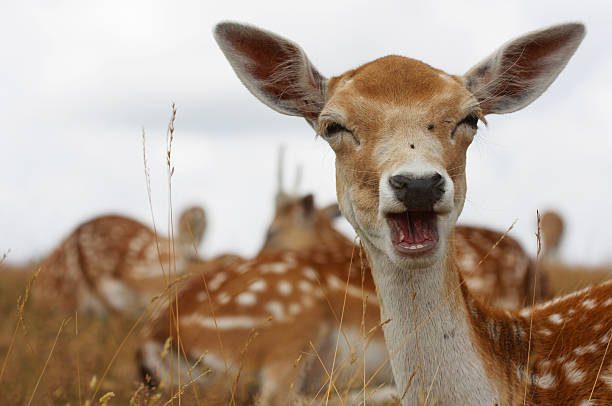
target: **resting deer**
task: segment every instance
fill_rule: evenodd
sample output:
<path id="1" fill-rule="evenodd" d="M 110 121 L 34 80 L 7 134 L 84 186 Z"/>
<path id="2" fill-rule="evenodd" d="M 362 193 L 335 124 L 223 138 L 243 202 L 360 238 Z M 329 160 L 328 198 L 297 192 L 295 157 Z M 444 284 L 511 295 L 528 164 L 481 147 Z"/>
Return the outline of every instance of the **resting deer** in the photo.
<path id="1" fill-rule="evenodd" d="M 479 121 L 484 122 L 486 115 L 510 113 L 528 105 L 547 89 L 567 63 L 586 34 L 583 24 L 562 24 L 512 40 L 461 76 L 453 76 L 416 60 L 398 56 L 386 56 L 328 80 L 317 71 L 297 44 L 261 29 L 234 23 L 221 23 L 215 29 L 215 38 L 242 82 L 261 101 L 281 113 L 304 117 L 335 152 L 337 193 L 340 208 L 361 239 L 371 266 L 383 320 L 391 319 L 383 327 L 396 384 L 404 405 L 417 405 L 420 396 L 441 405 L 514 405 L 609 404 L 612 400 L 612 356 L 606 357 L 612 326 L 612 283 L 607 283 L 521 311 L 498 311 L 481 304 L 468 290 L 458 269 L 451 233 L 462 210 L 466 193 L 465 154 L 475 135 Z"/>
<path id="2" fill-rule="evenodd" d="M 564 228 L 563 218 L 557 212 L 550 210 L 543 212 L 541 219 L 541 228 L 543 251 L 542 256 L 544 260 L 551 261 L 557 260 L 559 256 L 559 247 L 563 236 Z"/>
<path id="3" fill-rule="evenodd" d="M 282 157 L 279 161 L 279 179 L 274 216 L 264 246 L 256 258 L 226 266 L 213 267 L 202 277 L 194 278 L 179 294 L 179 321 L 182 347 L 192 362 L 204 356 L 199 365 L 212 369 L 206 380 L 208 390 L 215 390 L 227 372 L 235 374 L 243 366 L 247 376 L 259 376 L 262 404 L 283 400 L 292 381 L 301 393 L 320 386 L 325 374 L 317 360 L 311 360 L 297 370 L 293 365 L 301 352 L 313 352 L 308 340 L 318 344 L 315 348 L 327 368 L 331 368 L 335 348 L 334 341 L 338 336 L 338 319 L 343 313 L 343 329 L 338 360 L 343 378 L 335 382 L 344 397 L 346 388 L 359 384 L 360 371 L 348 363 L 353 359 L 363 359 L 363 347 L 367 342 L 366 369 L 368 379 L 388 357 L 380 329 L 376 329 L 380 312 L 368 265 L 360 255 L 360 249 L 335 229 L 332 222 L 340 213 L 335 203 L 320 209 L 315 207 L 313 195 L 297 195 L 297 186 L 291 194 L 282 187 Z M 531 292 L 529 259 L 518 243 L 511 238 L 489 230 L 473 227 L 457 227 L 455 233 L 462 274 L 467 276 L 476 289 L 476 296 L 497 305 L 518 306 Z M 143 370 L 158 380 L 171 382 L 176 359 L 160 357 L 168 336 L 176 337 L 175 331 L 169 331 L 168 314 L 158 313 L 156 319 L 149 325 L 141 355 Z M 253 334 L 252 328 L 260 335 L 248 345 L 248 357 L 244 359 L 236 348 L 243 348 Z M 386 400 L 395 392 L 388 387 L 384 391 L 376 392 L 375 399 Z M 376 383 L 391 383 L 390 372 L 378 374 Z M 183 370 L 183 383 L 203 372 L 199 367 L 190 376 Z M 278 346 L 290 343 L 280 354 L 274 353 Z M 342 312 L 345 291 L 348 300 Z M 351 274 L 346 284 L 349 269 Z"/>
<path id="4" fill-rule="evenodd" d="M 179 221 L 177 234 L 173 245 L 167 238 L 156 237 L 153 230 L 141 223 L 126 217 L 114 215 L 101 216 L 81 224 L 43 261 L 33 296 L 36 303 L 42 306 L 58 306 L 68 311 L 78 310 L 103 315 L 112 312 L 138 316 L 154 295 L 159 294 L 169 283 L 170 273 L 184 273 L 189 262 L 197 259 L 197 249 L 205 232 L 206 218 L 204 210 L 199 207 L 191 207 L 183 212 Z"/>

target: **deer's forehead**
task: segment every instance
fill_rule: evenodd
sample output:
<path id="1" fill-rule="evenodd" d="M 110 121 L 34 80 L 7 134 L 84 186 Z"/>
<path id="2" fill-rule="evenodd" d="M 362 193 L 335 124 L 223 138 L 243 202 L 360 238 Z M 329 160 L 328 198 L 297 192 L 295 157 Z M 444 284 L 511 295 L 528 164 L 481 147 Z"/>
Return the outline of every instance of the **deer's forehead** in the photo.
<path id="1" fill-rule="evenodd" d="M 359 96 L 365 99 L 393 105 L 434 104 L 449 98 L 457 100 L 467 97 L 469 93 L 462 83 L 462 79 L 455 76 L 449 75 L 420 61 L 400 56 L 387 56 L 366 64 L 356 69 L 347 72 L 330 80 L 329 93 L 332 98 Z"/>

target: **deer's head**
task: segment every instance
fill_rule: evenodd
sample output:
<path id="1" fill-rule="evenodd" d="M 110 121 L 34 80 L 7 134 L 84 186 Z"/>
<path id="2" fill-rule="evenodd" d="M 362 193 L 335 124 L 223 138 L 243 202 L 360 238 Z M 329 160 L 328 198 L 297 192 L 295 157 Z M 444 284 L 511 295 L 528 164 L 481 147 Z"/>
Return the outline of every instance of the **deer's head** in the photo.
<path id="1" fill-rule="evenodd" d="M 215 29 L 215 38 L 243 84 L 261 101 L 281 113 L 304 117 L 335 152 L 337 193 L 340 208 L 366 245 L 382 252 L 399 265 L 423 268 L 440 259 L 445 249 L 447 238 L 463 208 L 466 191 L 466 152 L 477 131 L 478 125 L 489 114 L 511 113 L 528 105 L 547 89 L 567 63 L 585 35 L 583 24 L 566 24 L 531 33 L 509 42 L 463 75 L 449 75 L 422 62 L 399 56 L 386 56 L 328 80 L 317 71 L 297 44 L 261 29 L 234 23 L 220 23 Z"/>

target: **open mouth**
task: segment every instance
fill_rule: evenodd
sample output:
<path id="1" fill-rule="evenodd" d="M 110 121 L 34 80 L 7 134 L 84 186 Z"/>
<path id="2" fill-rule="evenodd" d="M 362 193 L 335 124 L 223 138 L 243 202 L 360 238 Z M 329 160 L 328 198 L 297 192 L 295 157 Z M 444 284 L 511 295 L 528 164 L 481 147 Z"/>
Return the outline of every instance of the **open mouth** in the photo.
<path id="1" fill-rule="evenodd" d="M 391 231 L 391 240 L 395 249 L 400 255 L 407 256 L 419 256 L 427 253 L 436 248 L 439 240 L 436 223 L 437 214 L 431 211 L 427 212 L 416 212 L 409 211 L 401 213 L 392 213 L 385 215 Z"/>

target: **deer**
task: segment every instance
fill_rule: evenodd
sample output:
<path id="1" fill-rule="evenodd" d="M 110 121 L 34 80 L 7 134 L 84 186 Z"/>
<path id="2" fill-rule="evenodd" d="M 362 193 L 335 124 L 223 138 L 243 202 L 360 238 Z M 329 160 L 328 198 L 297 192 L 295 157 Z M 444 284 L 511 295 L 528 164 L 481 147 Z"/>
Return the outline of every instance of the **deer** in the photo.
<path id="1" fill-rule="evenodd" d="M 564 223 L 560 214 L 553 210 L 545 210 L 541 217 L 541 230 L 543 250 L 543 259 L 550 261 L 555 261 L 559 255 L 559 247 L 563 236 L 564 228 Z"/>
<path id="2" fill-rule="evenodd" d="M 357 392 L 345 390 L 356 385 L 363 370 L 352 369 L 349 361 L 360 366 L 365 357 L 366 376 L 377 374 L 372 397 L 378 402 L 388 401 L 396 394 L 389 369 L 376 372 L 388 357 L 381 331 L 378 327 L 380 309 L 367 261 L 360 253 L 360 247 L 335 229 L 332 221 L 340 215 L 336 202 L 318 209 L 312 194 L 298 195 L 300 168 L 291 193 L 283 188 L 283 153 L 281 149 L 278 162 L 278 187 L 275 197 L 275 212 L 263 246 L 255 258 L 227 266 L 209 269 L 207 273 L 191 280 L 178 294 L 179 317 L 173 321 L 169 308 L 157 313 L 152 322 L 148 324 L 139 355 L 143 376 L 148 376 L 158 383 L 175 381 L 177 357 L 161 356 L 169 337 L 179 342 L 191 365 L 200 365 L 191 371 L 185 364 L 180 373 L 183 382 L 190 382 L 196 377 L 206 373 L 205 386 L 216 393 L 222 381 L 238 374 L 257 377 L 261 404 L 284 403 L 289 388 L 295 387 L 298 394 L 316 394 L 325 376 L 325 367 L 329 370 L 335 353 L 334 339 L 340 334 L 342 338 L 338 358 L 343 378 L 334 380 L 340 395 L 348 400 L 355 400 Z M 501 305 L 518 307 L 531 292 L 527 274 L 532 270 L 529 258 L 517 241 L 500 233 L 481 228 L 464 226 L 457 228 L 455 239 L 462 273 L 475 287 L 474 294 L 481 299 Z M 279 355 L 271 349 L 270 343 L 287 343 L 296 340 Z M 312 353 L 299 369 L 294 365 L 301 352 Z M 247 359 L 234 349 L 244 347 L 248 342 Z M 312 359 L 315 350 L 320 359 Z M 310 341 L 318 344 L 310 348 Z"/>
<path id="3" fill-rule="evenodd" d="M 553 210 L 547 210 L 542 214 L 540 222 L 540 230 L 542 242 L 542 261 L 541 266 L 543 275 L 546 275 L 548 290 L 548 294 L 552 296 L 557 296 L 570 293 L 580 289 L 612 279 L 612 268 L 606 265 L 594 266 L 583 266 L 565 263 L 560 256 L 559 247 L 564 235 L 564 224 L 562 216 L 557 212 Z"/>
<path id="4" fill-rule="evenodd" d="M 214 28 L 215 39 L 239 79 L 256 98 L 278 112 L 303 118 L 335 152 L 336 188 L 339 207 L 360 238 L 369 263 L 380 306 L 383 333 L 390 356 L 393 375 L 403 406 L 431 402 L 441 405 L 511 405 L 610 404 L 612 400 L 612 358 L 607 353 L 612 335 L 612 283 L 608 282 L 520 310 L 499 310 L 486 306 L 471 294 L 459 272 L 452 234 L 466 199 L 466 153 L 481 123 L 486 124 L 487 115 L 510 113 L 524 108 L 540 96 L 559 75 L 584 38 L 586 30 L 582 23 L 566 23 L 528 33 L 508 42 L 462 75 L 452 75 L 415 59 L 394 55 L 385 56 L 328 79 L 318 72 L 299 45 L 276 34 L 248 25 L 225 21 Z"/>
<path id="5" fill-rule="evenodd" d="M 104 316 L 114 312 L 128 316 L 138 316 L 153 297 L 163 291 L 173 277 L 187 270 L 188 264 L 198 260 L 197 249 L 204 235 L 207 222 L 205 212 L 201 207 L 194 206 L 184 210 L 180 216 L 176 237 L 173 241 L 159 236 L 147 226 L 128 217 L 117 215 L 106 215 L 97 217 L 79 225 L 41 264 L 41 271 L 34 286 L 33 300 L 41 307 L 56 306 L 66 311 L 79 311 Z"/>

